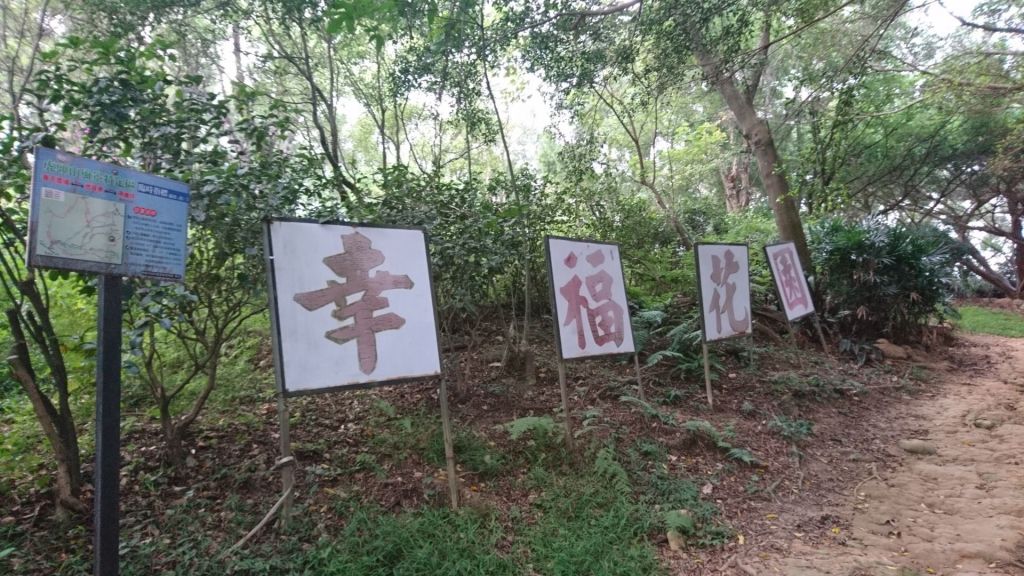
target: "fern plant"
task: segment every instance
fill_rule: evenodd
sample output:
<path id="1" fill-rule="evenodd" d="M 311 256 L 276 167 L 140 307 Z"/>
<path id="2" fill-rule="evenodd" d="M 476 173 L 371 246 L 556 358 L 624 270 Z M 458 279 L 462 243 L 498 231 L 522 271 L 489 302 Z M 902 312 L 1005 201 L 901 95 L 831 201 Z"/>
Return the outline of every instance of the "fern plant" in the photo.
<path id="1" fill-rule="evenodd" d="M 527 433 L 533 436 L 547 436 L 553 434 L 556 428 L 556 423 L 551 417 L 545 416 L 538 417 L 534 416 L 529 416 L 516 419 L 504 425 L 504 427 L 512 440 L 517 440 Z"/>
<path id="2" fill-rule="evenodd" d="M 596 454 L 594 465 L 594 471 L 595 475 L 609 486 L 617 493 L 622 496 L 630 496 L 632 489 L 628 474 L 623 466 L 618 462 L 614 447 L 610 445 L 606 445 L 599 449 Z"/>
<path id="3" fill-rule="evenodd" d="M 712 424 L 705 420 L 691 420 L 683 423 L 682 427 L 695 436 L 702 438 L 712 443 L 715 447 L 724 452 L 731 459 L 753 466 L 760 465 L 760 462 L 753 453 L 746 449 L 733 446 L 730 441 L 734 435 L 731 431 L 720 431 Z"/>

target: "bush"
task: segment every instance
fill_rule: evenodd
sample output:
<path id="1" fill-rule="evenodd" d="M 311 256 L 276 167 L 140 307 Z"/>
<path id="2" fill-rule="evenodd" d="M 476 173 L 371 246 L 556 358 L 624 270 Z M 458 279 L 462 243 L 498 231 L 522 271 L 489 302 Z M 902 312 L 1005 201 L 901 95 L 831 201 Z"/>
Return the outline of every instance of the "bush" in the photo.
<path id="1" fill-rule="evenodd" d="M 955 264 L 959 256 L 957 245 L 937 227 L 926 225 L 888 224 L 876 218 L 855 223 L 829 218 L 811 227 L 809 238 L 817 273 L 815 280 L 820 309 L 845 337 L 856 339 L 870 339 L 884 337 L 897 341 L 911 341 L 920 337 L 922 326 L 951 313 L 948 303 L 953 293 Z"/>

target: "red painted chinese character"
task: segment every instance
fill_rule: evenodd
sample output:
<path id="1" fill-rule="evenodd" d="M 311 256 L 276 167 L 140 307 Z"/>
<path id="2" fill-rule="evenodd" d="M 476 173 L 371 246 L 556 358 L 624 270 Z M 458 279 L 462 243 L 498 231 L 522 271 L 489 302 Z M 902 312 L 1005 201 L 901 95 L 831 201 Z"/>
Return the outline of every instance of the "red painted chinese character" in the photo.
<path id="1" fill-rule="evenodd" d="M 793 249 L 787 249 L 775 253 L 773 257 L 780 276 L 780 283 L 782 287 L 782 295 L 788 309 L 793 310 L 801 308 L 809 308 L 809 299 L 804 289 L 803 283 L 797 274 L 797 269 L 794 263 Z"/>
<path id="2" fill-rule="evenodd" d="M 385 271 L 378 271 L 371 277 L 368 272 L 386 262 L 383 252 L 372 248 L 372 241 L 358 232 L 341 235 L 344 252 L 323 258 L 323 262 L 338 276 L 347 280 L 341 284 L 329 279 L 327 288 L 293 295 L 295 300 L 307 310 L 313 311 L 333 303 L 337 307 L 331 314 L 336 320 L 343 321 L 352 318 L 352 323 L 326 333 L 325 338 L 342 345 L 356 339 L 360 370 L 369 375 L 375 370 L 377 362 L 376 332 L 400 329 L 405 323 L 405 319 L 392 312 L 375 317 L 375 312 L 389 307 L 389 299 L 379 296 L 383 291 L 394 289 L 411 289 L 414 283 L 407 275 L 394 275 Z M 350 305 L 346 297 L 363 292 L 362 296 Z"/>
<path id="3" fill-rule="evenodd" d="M 604 253 L 597 249 L 585 258 L 592 268 L 600 268 L 582 281 L 579 276 L 574 274 L 568 282 L 559 288 L 559 292 L 568 304 L 568 310 L 562 326 L 576 325 L 578 346 L 581 350 L 586 349 L 587 345 L 581 313 L 586 310 L 588 324 L 592 338 L 598 347 L 610 342 L 615 342 L 616 346 L 621 346 L 624 338 L 623 307 L 612 299 L 612 289 L 613 277 L 607 272 L 599 267 L 605 263 Z M 577 266 L 578 259 L 573 251 L 564 260 L 565 265 L 572 270 Z M 588 297 L 583 295 L 581 289 L 584 284 L 587 288 Z"/>
<path id="4" fill-rule="evenodd" d="M 732 250 L 726 249 L 724 259 L 716 255 L 712 255 L 712 265 L 713 269 L 710 278 L 715 286 L 709 309 L 709 313 L 713 314 L 716 325 L 716 334 L 722 334 L 722 316 L 726 315 L 731 334 L 742 334 L 748 331 L 750 320 L 749 314 L 744 310 L 744 317 L 738 317 L 734 304 L 734 299 L 737 287 L 735 281 L 730 282 L 728 278 L 739 272 L 739 264 L 736 260 Z"/>

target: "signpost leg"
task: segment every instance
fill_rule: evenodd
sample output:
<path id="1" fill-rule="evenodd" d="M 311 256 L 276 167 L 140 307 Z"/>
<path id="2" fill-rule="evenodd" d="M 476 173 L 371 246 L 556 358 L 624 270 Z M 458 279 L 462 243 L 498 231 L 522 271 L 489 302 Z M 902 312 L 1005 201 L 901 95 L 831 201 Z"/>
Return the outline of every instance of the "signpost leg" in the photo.
<path id="1" fill-rule="evenodd" d="M 120 276 L 100 275 L 98 291 L 98 337 L 96 375 L 96 459 L 94 477 L 95 496 L 94 505 L 94 546 L 95 553 L 94 576 L 117 576 L 119 572 L 119 477 L 120 455 L 120 402 L 121 396 L 122 280 Z"/>
<path id="2" fill-rule="evenodd" d="M 643 401 L 646 402 L 645 392 L 641 376 L 641 372 L 638 353 L 634 353 L 634 361 L 638 391 L 639 398 Z"/>
<path id="3" fill-rule="evenodd" d="M 797 351 L 797 358 L 801 369 L 806 368 L 803 356 L 799 354 L 799 349 L 797 341 L 796 332 L 794 329 L 792 322 L 787 321 L 786 324 L 787 329 L 793 349 Z"/>
<path id="4" fill-rule="evenodd" d="M 711 384 L 709 359 L 708 346 L 705 340 L 702 344 L 704 367 L 704 372 L 706 387 L 706 391 L 709 408 L 713 408 L 713 396 Z"/>
<path id="5" fill-rule="evenodd" d="M 566 439 L 566 446 L 569 451 L 574 452 L 574 446 L 567 389 L 565 361 L 560 359 L 558 366 L 561 397 Z"/>
<path id="6" fill-rule="evenodd" d="M 820 324 L 819 317 L 816 312 L 813 316 L 813 322 L 821 344 L 823 351 L 826 355 L 831 356 L 829 349 Z"/>
<path id="7" fill-rule="evenodd" d="M 796 334 L 793 327 L 792 322 L 786 322 L 787 331 L 791 340 L 791 344 L 795 347 L 797 346 Z"/>
<path id="8" fill-rule="evenodd" d="M 439 396 L 441 408 L 442 425 L 449 491 L 451 508 L 454 510 L 458 510 L 458 480 L 455 462 L 453 439 L 448 401 L 447 386 L 447 379 L 442 376 L 440 385 Z"/>
<path id="9" fill-rule="evenodd" d="M 290 444 L 290 427 L 289 416 L 286 399 L 283 393 L 278 393 L 278 413 L 280 433 L 280 458 L 279 463 L 281 467 L 283 502 L 280 511 L 280 522 L 279 526 L 283 529 L 287 527 L 289 520 L 291 507 L 294 499 L 295 467 Z"/>

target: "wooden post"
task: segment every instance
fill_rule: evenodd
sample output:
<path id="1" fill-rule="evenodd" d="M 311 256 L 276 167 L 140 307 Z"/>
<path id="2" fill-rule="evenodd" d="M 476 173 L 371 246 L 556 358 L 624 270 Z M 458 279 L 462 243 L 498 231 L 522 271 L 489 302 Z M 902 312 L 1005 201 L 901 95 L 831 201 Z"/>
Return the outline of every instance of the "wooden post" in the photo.
<path id="1" fill-rule="evenodd" d="M 702 346 L 704 366 L 704 372 L 706 387 L 706 391 L 709 408 L 713 408 L 713 397 L 710 374 L 709 355 L 707 342 L 702 340 Z"/>
<path id="2" fill-rule="evenodd" d="M 451 507 L 454 511 L 458 509 L 458 494 L 459 494 L 457 473 L 455 461 L 454 446 L 450 418 L 447 389 L 447 378 L 442 377 L 440 384 L 439 395 L 441 410 L 443 436 Z"/>
<path id="3" fill-rule="evenodd" d="M 830 357 L 831 357 L 831 354 L 822 330 L 820 323 L 818 314 L 814 312 L 813 317 L 814 325 L 817 333 L 824 353 Z"/>
<path id="4" fill-rule="evenodd" d="M 574 452 L 574 445 L 568 398 L 565 361 L 559 358 L 558 370 L 559 368 L 559 380 L 561 396 L 566 439 L 566 446 L 569 451 Z"/>
<path id="5" fill-rule="evenodd" d="M 799 353 L 799 348 L 797 343 L 796 334 L 792 322 L 787 321 L 786 324 L 787 328 L 790 338 L 793 349 L 797 351 L 797 359 L 801 370 L 805 369 L 806 367 L 804 359 Z"/>
<path id="6" fill-rule="evenodd" d="M 646 402 L 646 397 L 644 388 L 641 376 L 641 370 L 640 366 L 638 353 L 634 353 L 634 361 L 636 376 L 639 397 L 642 401 Z"/>
<path id="7" fill-rule="evenodd" d="M 278 413 L 280 433 L 280 458 L 283 496 L 284 500 L 280 509 L 280 528 L 285 530 L 289 521 L 291 507 L 294 499 L 295 467 L 290 444 L 290 425 L 287 405 L 284 393 L 278 393 Z"/>

